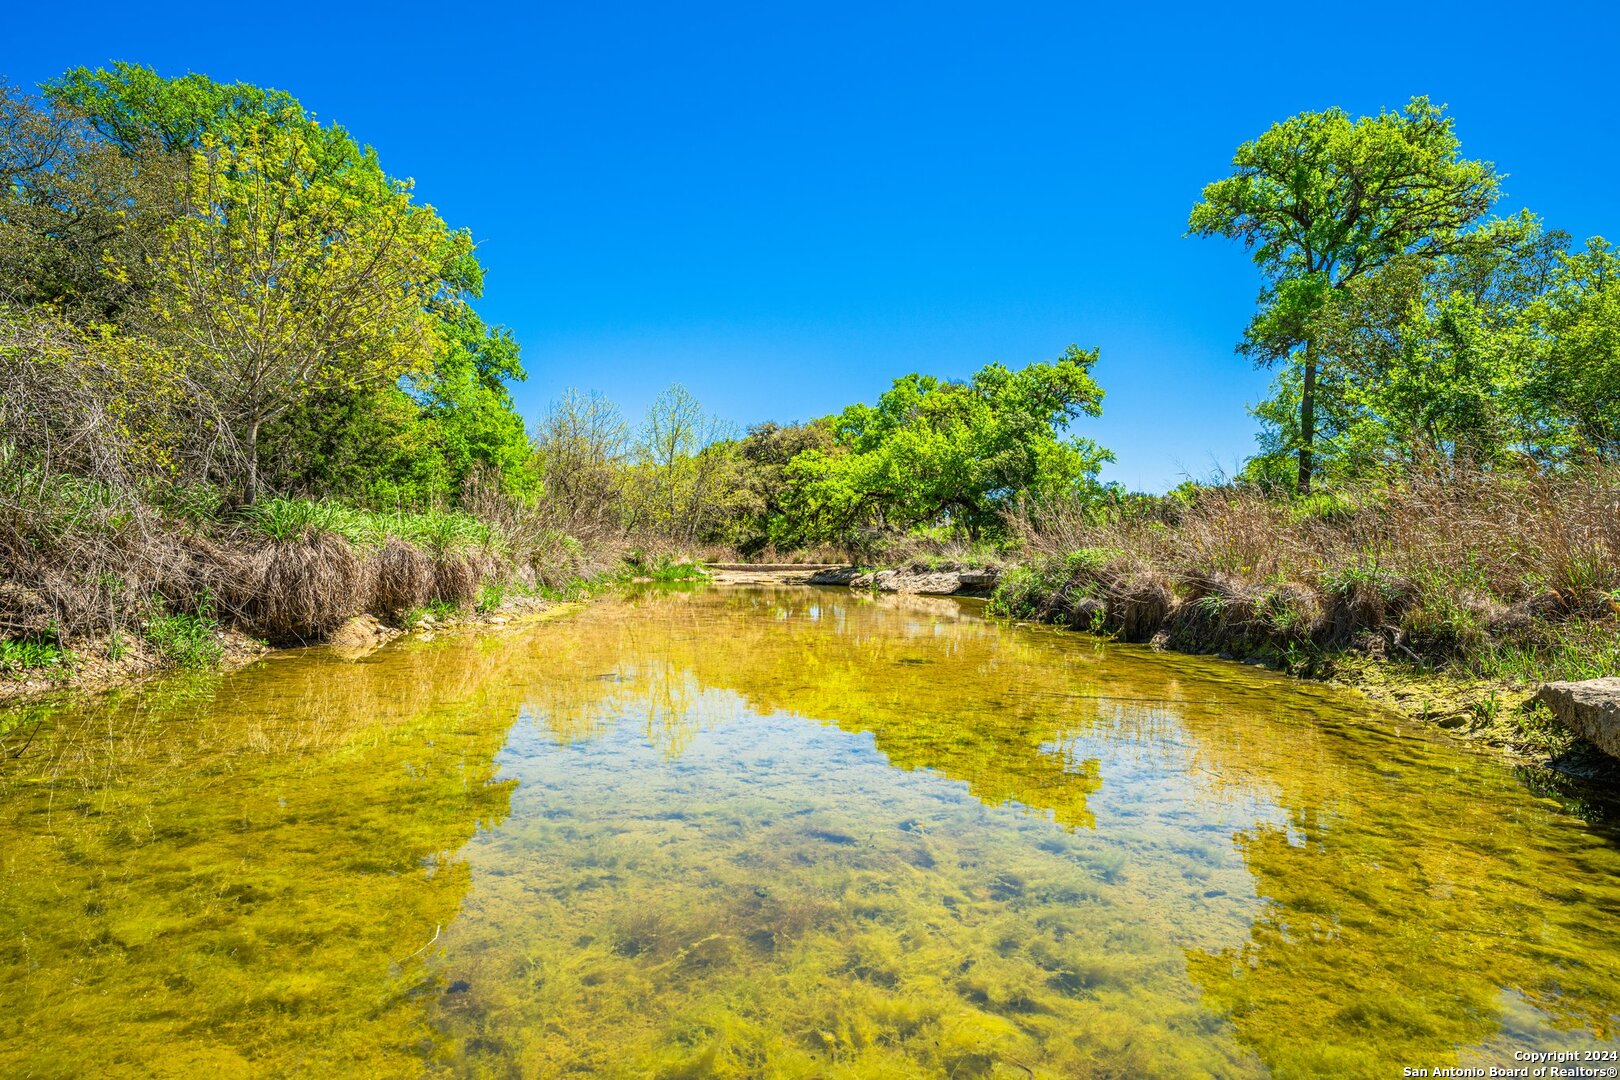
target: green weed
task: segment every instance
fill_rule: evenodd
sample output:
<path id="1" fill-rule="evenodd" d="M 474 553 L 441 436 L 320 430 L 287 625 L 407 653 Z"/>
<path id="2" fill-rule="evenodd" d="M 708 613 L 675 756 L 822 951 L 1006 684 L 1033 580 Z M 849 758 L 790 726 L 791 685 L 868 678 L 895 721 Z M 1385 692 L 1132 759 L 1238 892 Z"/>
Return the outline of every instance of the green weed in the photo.
<path id="1" fill-rule="evenodd" d="M 482 585 L 475 607 L 481 613 L 487 613 L 498 609 L 506 599 L 507 590 L 505 586 L 496 581 L 487 581 Z"/>
<path id="2" fill-rule="evenodd" d="M 194 610 L 165 613 L 154 612 L 146 621 L 142 635 L 169 662 L 181 668 L 204 669 L 217 666 L 225 653 L 211 599 L 204 596 Z"/>
<path id="3" fill-rule="evenodd" d="M 25 673 L 65 674 L 70 670 L 76 658 L 72 652 L 62 645 L 54 632 L 48 631 L 42 634 L 14 640 L 0 640 L 0 674 L 21 675 Z"/>
<path id="4" fill-rule="evenodd" d="M 250 528 L 277 542 L 288 542 L 305 539 L 314 534 L 331 533 L 358 544 L 374 539 L 375 530 L 370 515 L 328 500 L 315 500 L 271 497 L 244 508 L 240 513 L 241 520 Z"/>
<path id="5" fill-rule="evenodd" d="M 626 568 L 632 576 L 646 578 L 656 582 L 695 582 L 710 580 L 710 574 L 698 563 L 685 559 L 677 559 L 667 554 L 652 558 L 638 550 L 630 553 L 625 560 Z"/>

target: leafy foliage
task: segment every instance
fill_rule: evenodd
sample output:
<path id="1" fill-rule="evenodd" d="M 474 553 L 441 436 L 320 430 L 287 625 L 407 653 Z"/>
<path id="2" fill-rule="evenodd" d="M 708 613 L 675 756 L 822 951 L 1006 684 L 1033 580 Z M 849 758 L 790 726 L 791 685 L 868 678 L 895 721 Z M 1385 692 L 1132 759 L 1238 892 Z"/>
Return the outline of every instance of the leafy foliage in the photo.
<path id="1" fill-rule="evenodd" d="M 1425 98 L 1414 98 L 1403 111 L 1353 120 L 1338 108 L 1291 117 L 1237 148 L 1231 175 L 1207 186 L 1189 218 L 1190 234 L 1241 239 L 1265 278 L 1258 311 L 1239 349 L 1264 364 L 1285 360 L 1299 367 L 1298 486 L 1310 490 L 1315 438 L 1315 390 L 1320 358 L 1317 321 L 1336 291 L 1399 260 L 1425 262 L 1457 252 L 1473 241 L 1465 231 L 1489 210 L 1498 195 L 1499 178 L 1489 163 L 1462 159 L 1451 119 Z"/>
<path id="2" fill-rule="evenodd" d="M 1069 421 L 1100 414 L 1103 392 L 1090 375 L 1099 353 L 1071 346 L 1059 360 L 1013 371 L 1000 364 L 987 365 L 966 382 L 954 383 L 923 375 L 904 376 L 872 406 L 852 405 L 832 421 L 833 448 L 812 448 L 795 456 L 783 469 L 792 489 L 788 504 L 809 539 L 841 536 L 867 525 L 907 528 L 949 522 L 974 534 L 997 525 L 1002 511 L 1022 498 L 1101 491 L 1095 474 L 1112 455 L 1088 439 L 1064 436 Z"/>

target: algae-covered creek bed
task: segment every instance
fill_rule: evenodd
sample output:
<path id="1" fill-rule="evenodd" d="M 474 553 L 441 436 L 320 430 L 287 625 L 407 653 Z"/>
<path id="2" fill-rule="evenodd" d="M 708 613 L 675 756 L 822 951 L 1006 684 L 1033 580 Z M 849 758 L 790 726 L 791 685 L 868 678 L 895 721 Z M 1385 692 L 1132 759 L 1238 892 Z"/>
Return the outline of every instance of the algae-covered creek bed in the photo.
<path id="1" fill-rule="evenodd" d="M 1611 1052 L 1620 1008 L 1620 838 L 1533 791 L 1510 767 L 1336 692 L 1241 667 L 985 621 L 970 602 L 795 588 L 652 590 L 597 602 L 573 617 L 492 634 L 403 640 L 357 660 L 325 649 L 283 653 L 231 675 L 176 677 L 134 691 L 7 714 L 0 782 L 0 1075 L 805 1077 L 1400 1076 L 1403 1067 L 1515 1065 L 1515 1051 Z"/>

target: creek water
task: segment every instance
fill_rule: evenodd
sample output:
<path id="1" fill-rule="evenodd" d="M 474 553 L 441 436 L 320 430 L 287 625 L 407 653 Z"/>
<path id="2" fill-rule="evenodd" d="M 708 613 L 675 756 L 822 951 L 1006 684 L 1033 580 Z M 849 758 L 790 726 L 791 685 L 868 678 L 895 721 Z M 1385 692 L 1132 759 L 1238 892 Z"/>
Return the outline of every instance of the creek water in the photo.
<path id="1" fill-rule="evenodd" d="M 810 588 L 664 589 L 610 597 L 563 619 L 496 632 L 402 640 L 361 658 L 319 648 L 276 655 L 231 675 L 174 677 L 138 689 L 0 715 L 0 1074 L 11 1076 L 1197 1077 L 1400 1077 L 1403 1068 L 1513 1066 L 1515 1051 L 1611 1054 L 1620 1008 L 1620 837 L 1537 790 L 1507 765 L 1337 691 L 1246 668 L 986 621 L 969 600 L 867 597 Z"/>

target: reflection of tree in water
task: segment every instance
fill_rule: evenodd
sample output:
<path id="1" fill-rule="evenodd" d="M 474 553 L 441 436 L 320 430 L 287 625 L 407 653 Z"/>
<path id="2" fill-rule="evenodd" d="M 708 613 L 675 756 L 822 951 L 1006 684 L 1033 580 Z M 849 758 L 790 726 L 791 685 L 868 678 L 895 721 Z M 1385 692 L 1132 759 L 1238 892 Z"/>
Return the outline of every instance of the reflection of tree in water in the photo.
<path id="1" fill-rule="evenodd" d="M 1229 785 L 1267 789 L 1287 813 L 1285 822 L 1257 823 L 1232 837 L 1265 902 L 1244 944 L 1213 952 L 1189 951 L 1189 971 L 1266 1062 L 1304 1075 L 1388 1076 L 1389 1064 L 1508 1063 L 1514 1047 L 1546 1048 L 1613 1036 L 1620 971 L 1620 929 L 1595 912 L 1620 910 L 1620 859 L 1612 837 L 1531 798 L 1507 768 L 1431 737 L 1397 738 L 1394 729 L 1330 713 L 1271 719 L 1287 738 L 1230 740 L 1231 723 L 1194 707 L 1181 716 L 1209 768 Z M 1541 1017 L 1505 1011 L 1518 1000 L 1540 1009 Z"/>
<path id="2" fill-rule="evenodd" d="M 937 598 L 885 597 L 877 601 L 801 589 L 726 593 L 726 605 L 687 593 L 647 594 L 621 618 L 593 618 L 568 627 L 535 656 L 523 697 L 530 714 L 561 742 L 589 738 L 624 717 L 642 715 L 650 740 L 676 755 L 702 726 L 736 709 L 719 691 L 734 693 L 756 714 L 787 712 L 873 737 L 876 747 L 899 769 L 930 769 L 966 783 L 975 796 L 990 806 L 1013 802 L 1051 814 L 1063 825 L 1090 827 L 1094 821 L 1085 801 L 1101 784 L 1096 761 L 1075 762 L 1050 745 L 1065 724 L 1074 723 L 1073 706 L 1059 712 L 1039 691 L 1071 690 L 1083 667 L 1053 664 L 1051 653 L 1020 647 L 994 626 L 969 616 L 960 602 Z M 847 612 L 859 604 L 863 618 L 851 624 Z"/>
<path id="3" fill-rule="evenodd" d="M 748 591 L 725 596 L 726 615 L 714 610 L 715 599 L 647 598 L 660 614 L 585 628 L 594 662 L 624 674 L 618 697 L 598 717 L 672 696 L 657 672 L 638 674 L 635 656 L 669 656 L 668 679 L 682 679 L 689 725 L 705 713 L 689 696 L 700 688 L 732 690 L 758 712 L 786 711 L 872 735 L 878 748 L 899 768 L 928 768 L 962 781 L 987 805 L 1015 802 L 1049 812 L 1066 825 L 1093 823 L 1086 801 L 1101 785 L 1095 758 L 1076 769 L 1062 750 L 1074 733 L 1139 738 L 1145 749 L 1178 737 L 1186 746 L 1185 774 L 1202 802 L 1283 807 L 1282 819 L 1259 817 L 1232 835 L 1263 901 L 1245 944 L 1212 951 L 1188 950 L 1189 969 L 1209 1001 L 1274 1068 L 1316 1075 L 1383 1074 L 1391 1061 L 1455 1060 L 1470 1047 L 1496 1061 L 1521 1017 L 1504 1018 L 1504 1002 L 1528 1001 L 1551 1027 L 1608 1038 L 1613 1034 L 1620 936 L 1593 912 L 1620 910 L 1620 865 L 1612 840 L 1531 799 L 1507 769 L 1382 717 L 1355 714 L 1331 692 L 1185 658 L 1116 654 L 1106 667 L 1081 648 L 1059 649 L 1040 635 L 1011 636 L 960 613 L 955 601 L 830 596 L 824 593 Z M 581 708 L 557 699 L 537 709 L 566 738 Z"/>
<path id="4" fill-rule="evenodd" d="M 0 1071 L 45 1075 L 338 1074 L 355 1068 L 403 1075 L 419 1067 L 423 1016 L 431 1003 L 413 989 L 423 976 L 423 949 L 455 916 L 469 885 L 467 866 L 454 856 L 481 823 L 496 824 L 507 816 L 512 784 L 494 781 L 494 761 L 517 701 L 499 702 L 495 654 L 399 649 L 380 662 L 343 665 L 285 656 L 234 676 L 170 680 L 141 693 L 104 697 L 57 713 L 26 755 L 0 773 L 0 967 L 7 1005 L 0 1013 Z"/>
<path id="5" fill-rule="evenodd" d="M 521 912 L 557 1008 L 619 1008 L 630 1025 L 669 1006 L 662 981 L 632 988 L 597 975 L 640 976 L 669 964 L 669 992 L 713 1026 L 739 1022 L 730 989 L 741 971 L 802 981 L 794 1001 L 821 1001 L 809 1032 L 839 1052 L 873 1054 L 907 1024 L 961 1042 L 938 1059 L 982 1064 L 992 1043 L 1017 1056 L 1061 1050 L 1069 1063 L 1162 1065 L 1206 1037 L 1221 1071 L 1244 1070 L 1244 1055 L 1218 1043 L 1219 1017 L 1276 1072 L 1325 1075 L 1387 1074 L 1389 1062 L 1455 1060 L 1458 1046 L 1495 1047 L 1531 1004 L 1568 1031 L 1610 1035 L 1620 947 L 1606 913 L 1620 909 L 1613 841 L 1535 802 L 1498 766 L 1350 712 L 1333 694 L 1216 664 L 992 627 L 947 600 L 750 589 L 608 601 L 579 620 L 506 636 L 402 644 L 355 664 L 286 656 L 226 679 L 185 680 L 59 712 L 0 780 L 0 967 L 9 1006 L 0 1016 L 0 1068 L 244 1072 L 414 1072 L 426 1055 L 470 1053 L 505 1036 L 496 1013 L 465 1042 L 439 1041 L 443 1018 L 501 1004 L 526 1017 L 541 984 L 493 965 L 520 960 L 493 943 L 474 991 L 449 994 L 424 965 L 471 919 L 465 846 L 479 825 L 506 820 L 514 782 L 496 782 L 494 760 L 520 710 L 555 740 L 612 747 L 609 728 L 636 730 L 668 756 L 692 755 L 703 726 L 791 714 L 867 735 L 893 765 L 959 780 L 986 806 L 1027 806 L 1068 826 L 1092 826 L 1102 745 L 1114 770 L 1130 747 L 1182 787 L 1183 820 L 1132 819 L 1165 843 L 1205 834 L 1212 848 L 1237 848 L 1262 900 L 1231 927 L 1212 919 L 1195 948 L 1169 947 L 1153 920 L 1198 909 L 1154 892 L 1200 859 L 1123 846 L 1124 824 L 1012 841 L 954 810 L 961 831 L 901 832 L 875 846 L 849 844 L 813 819 L 714 810 L 702 834 L 755 860 L 714 864 L 734 888 L 685 881 L 695 824 L 676 816 L 642 820 L 632 848 L 608 821 L 544 817 L 510 842 L 553 861 L 541 876 L 492 878 L 490 933 L 510 935 Z M 566 883 L 605 887 L 547 897 L 548 918 L 612 932 L 596 947 L 546 936 L 530 885 Z M 782 1039 L 784 1019 L 763 1012 L 740 1046 Z M 810 882 L 808 891 L 755 892 L 749 880 Z M 1232 833 L 1189 833 L 1199 817 L 1242 823 Z M 611 879 L 660 866 L 640 894 Z M 1122 771 L 1117 802 L 1142 793 Z M 834 772 L 828 772 L 827 813 L 839 811 Z"/>

